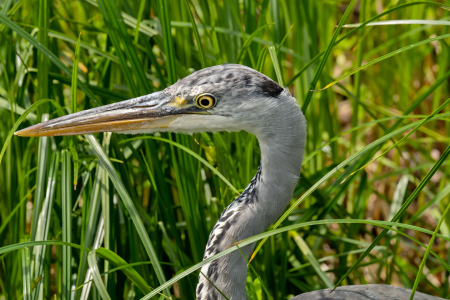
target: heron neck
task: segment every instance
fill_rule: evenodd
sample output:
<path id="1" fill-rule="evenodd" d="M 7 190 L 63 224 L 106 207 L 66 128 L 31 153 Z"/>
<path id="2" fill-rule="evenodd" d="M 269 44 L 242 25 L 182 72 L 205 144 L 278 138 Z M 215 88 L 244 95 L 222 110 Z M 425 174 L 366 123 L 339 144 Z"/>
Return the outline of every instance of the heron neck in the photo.
<path id="1" fill-rule="evenodd" d="M 225 209 L 212 231 L 205 252 L 204 260 L 224 250 L 236 241 L 240 241 L 263 232 L 269 226 L 279 217 L 289 202 L 299 177 L 306 137 L 306 126 L 304 118 L 299 108 L 296 106 L 286 113 L 286 118 L 280 117 L 267 123 L 267 127 L 248 131 L 256 135 L 260 144 L 261 154 L 261 164 L 255 176 L 241 195 L 237 198 Z M 246 261 L 242 253 L 248 258 L 253 250 L 254 244 L 241 248 L 241 252 L 235 251 L 204 266 L 201 270 L 208 280 L 200 273 L 197 289 L 197 299 L 224 299 L 210 281 L 218 288 L 231 300 L 246 299 L 246 280 L 247 272 Z"/>

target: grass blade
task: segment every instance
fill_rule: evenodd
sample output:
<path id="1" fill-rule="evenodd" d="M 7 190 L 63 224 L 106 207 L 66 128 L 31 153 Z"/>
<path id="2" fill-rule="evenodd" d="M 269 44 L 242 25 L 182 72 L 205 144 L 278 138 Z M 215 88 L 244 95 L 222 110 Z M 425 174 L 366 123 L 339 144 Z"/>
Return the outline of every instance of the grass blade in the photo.
<path id="1" fill-rule="evenodd" d="M 113 252 L 104 248 L 100 248 L 96 250 L 96 255 L 106 260 L 107 260 L 117 267 L 123 267 L 121 269 L 132 282 L 145 294 L 151 292 L 150 288 L 144 279 L 140 276 L 138 272 L 131 267 L 127 267 L 128 263 L 119 256 Z"/>
<path id="2" fill-rule="evenodd" d="M 450 209 L 450 204 L 449 204 L 442 215 L 429 242 L 424 255 L 417 274 L 416 279 L 413 286 L 410 298 L 410 300 L 414 300 L 414 295 L 415 293 L 422 276 L 423 270 L 427 260 L 427 258 L 431 250 L 433 244 L 436 237 L 436 235 L 440 229 L 443 222 L 444 221 L 447 214 Z"/>
<path id="3" fill-rule="evenodd" d="M 89 297 L 90 290 L 91 288 L 91 284 L 96 265 L 96 260 L 95 262 L 94 269 L 90 268 L 87 270 L 86 275 L 84 278 L 83 288 L 81 294 L 80 299 L 83 300 L 87 300 Z M 96 235 L 93 244 L 92 249 L 94 250 L 100 248 L 104 238 L 104 223 L 103 219 L 100 219 L 97 229 Z M 101 282 L 100 290 L 101 289 L 105 289 L 103 282 Z M 94 251 L 90 251 L 92 252 L 86 253 L 85 252 L 82 254 L 88 254 L 88 255 Z M 98 272 L 97 277 L 98 278 L 99 274 Z M 109 297 L 107 293 L 105 294 Z"/>
<path id="4" fill-rule="evenodd" d="M 98 157 L 101 164 L 108 174 L 129 213 L 148 255 L 153 264 L 154 269 L 161 284 L 163 284 L 166 280 L 157 256 L 154 249 L 153 245 L 148 236 L 144 226 L 140 218 L 139 214 L 132 201 L 125 187 L 101 147 L 92 135 L 84 135 Z M 166 290 L 164 291 L 165 296 L 170 297 L 170 292 Z"/>
<path id="5" fill-rule="evenodd" d="M 31 275 L 30 257 L 29 252 L 30 254 L 30 249 L 28 248 L 23 248 L 22 250 L 21 248 L 22 264 L 23 288 L 23 298 L 26 300 L 30 300 L 32 299 L 31 282 L 32 282 Z"/>
<path id="6" fill-rule="evenodd" d="M 175 54 L 172 35 L 171 28 L 170 18 L 168 4 L 169 6 L 169 1 L 163 0 L 158 0 L 158 5 L 162 30 L 166 61 L 166 67 L 168 75 L 168 82 L 170 85 L 175 83 L 177 79 L 177 75 L 175 63 Z M 199 43 L 199 48 L 201 45 Z"/>
<path id="7" fill-rule="evenodd" d="M 36 189 L 36 186 L 29 190 L 29 191 L 20 201 L 15 207 L 4 221 L 2 221 L 2 223 L 0 227 L 0 235 L 4 231 L 8 224 L 21 207 L 29 197 L 31 197 L 32 192 Z"/>
<path id="8" fill-rule="evenodd" d="M 81 34 L 82 34 L 80 31 L 77 42 L 74 57 L 73 67 L 72 74 L 71 95 L 71 113 L 76 113 L 77 111 L 77 85 L 78 79 L 77 81 L 78 75 L 78 65 L 80 48 Z"/>
<path id="9" fill-rule="evenodd" d="M 214 173 L 230 187 L 236 194 L 240 194 L 238 190 L 225 178 L 222 174 L 207 161 L 197 154 L 188 148 L 176 142 L 166 139 L 157 137 L 149 136 L 142 136 L 144 137 L 140 137 L 128 139 L 121 142 L 121 143 L 125 143 L 133 140 L 144 139 L 150 139 L 159 140 L 170 144 L 179 148 L 183 150 L 197 159 L 201 162 L 207 167 Z"/>
<path id="10" fill-rule="evenodd" d="M 109 178 L 107 172 L 104 168 L 101 168 L 101 203 L 103 220 L 104 228 L 104 236 L 103 241 L 104 247 L 108 249 L 111 248 L 111 222 L 110 220 L 111 216 L 110 197 Z M 103 142 L 103 150 L 106 155 L 110 154 L 109 153 L 109 146 L 111 138 L 112 132 L 108 132 L 103 134 L 104 135 Z M 106 273 L 109 269 L 109 263 L 105 261 L 104 266 L 104 270 Z M 108 284 L 108 276 L 106 275 L 104 279 L 106 287 Z"/>
<path id="11" fill-rule="evenodd" d="M 65 246 L 78 249 L 83 251 L 90 252 L 91 250 L 90 248 L 84 247 L 77 244 L 64 242 L 62 241 L 48 240 L 50 241 L 41 241 L 23 242 L 6 246 L 0 248 L 0 255 L 29 247 L 48 245 Z"/>
<path id="12" fill-rule="evenodd" d="M 268 48 L 269 53 L 272 59 L 273 65 L 277 76 L 278 82 L 280 86 L 284 87 L 284 82 L 281 69 L 278 61 L 277 54 L 276 50 L 274 46 L 272 46 Z"/>
<path id="13" fill-rule="evenodd" d="M 38 101 L 37 101 L 26 110 L 19 118 L 15 123 L 11 130 L 9 132 L 6 138 L 1 151 L 0 154 L 0 164 L 7 148 L 14 134 L 17 130 L 21 123 L 26 119 L 28 114 L 35 110 L 38 106 L 50 101 L 54 102 L 53 100 L 49 99 L 43 99 Z"/>
<path id="14" fill-rule="evenodd" d="M 445 39 L 450 37 L 450 34 L 444 34 L 446 35 L 442 35 L 432 38 L 428 39 L 412 44 L 391 52 L 380 57 L 362 66 L 357 68 L 350 72 L 338 78 L 320 90 L 324 90 L 334 85 L 340 81 L 368 67 L 388 58 L 398 54 L 412 49 L 424 44 L 430 43 L 439 40 Z"/>
<path id="15" fill-rule="evenodd" d="M 294 239 L 297 245 L 300 249 L 303 254 L 308 260 L 316 272 L 319 277 L 324 283 L 328 288 L 332 288 L 334 286 L 333 284 L 326 274 L 322 270 L 319 263 L 308 246 L 307 244 L 301 236 L 295 231 L 290 231 L 289 233 Z"/>
<path id="16" fill-rule="evenodd" d="M 391 222 L 397 222 L 417 196 L 422 190 L 440 167 L 450 153 L 450 145 L 442 155 L 432 168 L 423 179 L 417 187 L 404 203 L 401 208 L 392 219 Z M 359 264 L 369 253 L 378 243 L 386 234 L 390 229 L 384 229 L 377 237 L 372 243 L 369 247 L 358 259 L 353 265 L 340 279 L 336 284 L 335 288 L 341 284 L 341 283 Z"/>
<path id="17" fill-rule="evenodd" d="M 59 152 L 55 152 L 52 156 L 51 166 L 49 170 L 49 175 L 47 183 L 46 197 L 42 206 L 42 210 L 39 215 L 39 220 L 37 224 L 37 231 L 36 235 L 35 240 L 39 241 L 48 239 L 48 235 L 50 228 L 50 224 L 52 208 L 56 185 L 57 176 L 58 172 L 59 160 Z M 33 248 L 33 257 L 31 273 L 33 278 L 37 278 L 43 276 L 44 262 L 46 247 L 45 245 L 43 246 Z M 34 300 L 38 297 L 42 280 L 38 282 L 38 283 L 34 292 Z"/>
<path id="18" fill-rule="evenodd" d="M 51 51 L 43 46 L 35 39 L 24 30 L 15 23 L 6 17 L 0 14 L 0 22 L 4 24 L 21 36 L 30 43 L 37 49 L 43 53 L 47 57 L 60 69 L 68 76 L 71 76 L 71 72 Z M 100 105 L 95 96 L 90 90 L 83 82 L 79 82 L 80 87 L 88 96 L 88 97 L 98 105 Z"/>
<path id="19" fill-rule="evenodd" d="M 48 32 L 47 32 L 49 25 L 49 14 L 50 12 L 48 0 L 39 0 L 38 25 L 39 31 L 38 29 L 37 40 L 42 47 L 48 48 L 49 41 Z M 49 63 L 48 59 L 43 52 L 39 52 L 38 57 L 37 66 L 39 71 L 37 75 L 38 79 L 38 83 L 40 87 L 38 90 L 38 99 L 44 99 L 49 98 L 48 92 L 49 82 L 48 74 L 49 72 Z"/>
<path id="20" fill-rule="evenodd" d="M 31 233 L 31 240 L 32 242 L 35 238 L 39 217 L 40 211 L 42 205 L 42 201 L 44 197 L 44 193 L 45 177 L 47 166 L 48 143 L 49 137 L 43 137 L 39 139 L 38 158 L 38 172 L 36 180 L 36 186 L 37 186 L 35 195 L 35 199 L 34 204 L 36 208 L 34 211 L 33 218 Z M 48 114 L 43 114 L 41 121 L 43 122 L 48 120 L 49 116 Z"/>
<path id="21" fill-rule="evenodd" d="M 94 251 L 89 252 L 87 259 L 89 264 L 90 269 L 92 273 L 93 279 L 95 283 L 95 285 L 100 295 L 103 300 L 111 300 L 111 299 L 108 293 L 100 275 L 100 272 L 98 268 L 96 256 L 96 250 L 92 250 Z"/>
<path id="22" fill-rule="evenodd" d="M 271 25 L 273 25 L 273 23 L 271 24 L 266 24 L 262 26 L 257 29 L 248 37 L 243 45 L 240 50 L 236 59 L 236 63 L 241 64 L 243 59 L 245 58 L 245 54 L 248 50 L 252 42 L 257 35 L 264 29 L 268 26 Z"/>
<path id="23" fill-rule="evenodd" d="M 352 0 L 348 6 L 336 29 L 334 34 L 325 52 L 316 72 L 302 106 L 302 111 L 305 112 L 308 107 L 312 97 L 312 90 L 314 90 L 316 85 L 319 80 L 324 67 L 334 45 L 338 35 L 340 31 L 352 8 L 356 1 Z"/>
<path id="24" fill-rule="evenodd" d="M 134 44 L 136 45 L 138 44 L 139 36 L 139 28 L 141 23 L 143 11 L 145 6 L 146 0 L 141 0 L 141 1 L 139 6 L 138 17 L 136 21 L 135 33 L 133 34 L 135 35 Z"/>
<path id="25" fill-rule="evenodd" d="M 450 25 L 450 21 L 432 20 L 388 20 L 384 21 L 380 21 L 367 23 L 365 26 L 372 26 L 393 25 L 412 25 L 410 24 L 419 25 L 439 25 L 448 26 Z M 357 24 L 348 24 L 342 26 L 345 28 L 351 28 L 358 27 L 363 24 L 359 23 L 355 23 Z"/>
<path id="26" fill-rule="evenodd" d="M 391 9 L 389 9 L 378 15 L 362 23 L 357 27 L 345 34 L 338 40 L 335 43 L 336 46 L 338 44 L 354 33 L 358 30 L 364 28 L 368 24 L 380 18 L 393 12 L 401 10 L 411 6 L 420 5 L 425 5 L 438 6 L 445 9 L 450 9 L 450 5 L 446 5 L 436 2 L 432 2 L 418 1 L 416 2 L 408 3 L 397 6 Z M 313 64 L 323 55 L 326 53 L 323 51 L 318 54 L 313 58 L 294 76 L 291 79 L 286 86 L 289 86 L 297 79 Z"/>
<path id="27" fill-rule="evenodd" d="M 201 40 L 195 20 L 192 12 L 190 8 L 189 1 L 185 0 L 186 5 L 190 21 L 194 32 L 194 36 L 196 41 L 200 56 L 200 60 L 201 66 L 202 68 L 206 68 L 206 59 Z"/>
<path id="28" fill-rule="evenodd" d="M 70 152 L 67 150 L 62 150 L 62 165 L 61 176 L 62 188 L 61 186 L 62 194 L 62 240 L 65 242 L 70 243 L 72 239 L 72 219 L 71 215 L 72 209 L 72 191 L 71 168 L 71 163 Z M 62 250 L 62 300 L 71 300 L 71 275 L 72 259 L 71 248 L 63 245 Z"/>
<path id="29" fill-rule="evenodd" d="M 364 166 L 355 171 L 348 176 L 349 177 L 353 175 L 382 156 L 398 145 L 404 140 L 410 136 L 432 118 L 446 106 L 450 103 L 450 99 L 449 97 L 442 105 L 426 118 L 417 125 L 413 130 L 396 142 L 390 147 L 386 150 L 384 151 L 378 156 L 364 165 Z"/>

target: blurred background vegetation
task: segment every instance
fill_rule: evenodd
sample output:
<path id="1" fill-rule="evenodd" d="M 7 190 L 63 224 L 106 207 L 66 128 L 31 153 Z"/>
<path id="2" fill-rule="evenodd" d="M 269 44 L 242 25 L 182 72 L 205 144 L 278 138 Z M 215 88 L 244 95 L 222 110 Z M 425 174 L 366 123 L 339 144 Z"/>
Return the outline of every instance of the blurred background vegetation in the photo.
<path id="1" fill-rule="evenodd" d="M 437 3 L 450 4 L 446 1 L 372 0 L 347 1 L 329 0 L 139 0 L 104 0 L 58 1 L 2 0 L 0 4 L 0 139 L 2 147 L 0 158 L 0 299 L 140 299 L 153 288 L 201 261 L 209 233 L 221 212 L 237 195 L 230 186 L 242 191 L 256 172 L 260 155 L 257 140 L 247 132 L 185 135 L 167 134 L 132 140 L 125 135 L 97 134 L 96 139 L 103 145 L 103 152 L 84 136 L 69 138 L 11 138 L 12 132 L 43 120 L 161 90 L 195 70 L 222 63 L 241 63 L 261 71 L 289 89 L 303 108 L 309 122 L 307 150 L 301 179 L 293 199 L 294 209 L 280 227 L 314 220 L 331 219 L 391 220 L 402 205 L 405 210 L 398 220 L 404 225 L 399 232 L 390 231 L 341 284 L 387 283 L 411 288 L 418 281 L 418 290 L 442 297 L 450 297 L 449 281 L 450 269 L 449 242 L 439 237 L 430 243 L 431 236 L 407 226 L 415 225 L 449 237 L 450 216 L 443 213 L 449 204 L 449 169 L 445 150 L 449 142 L 449 116 L 446 108 L 376 161 L 365 166 L 412 130 L 411 124 L 431 116 L 449 96 L 449 38 L 445 37 L 450 24 L 449 7 L 440 7 Z M 285 299 L 303 292 L 334 286 L 381 232 L 382 228 L 368 224 L 343 223 L 305 227 L 271 236 L 256 255 L 247 279 L 250 299 Z M 177 299 L 193 299 L 198 275 L 196 271 L 174 284 L 166 293 Z M 404 49 L 325 90 L 312 92 L 359 67 L 399 49 Z M 111 183 L 107 171 L 100 166 L 99 152 L 108 155 L 119 177 Z M 345 26 L 334 35 L 338 24 L 357 24 L 376 18 L 372 21 L 392 21 L 353 30 Z M 84 250 L 100 247 L 112 250 L 97 253 L 98 259 Z M 131 263 L 137 272 L 114 269 Z M 88 266 L 92 267 L 95 283 L 82 286 L 91 275 Z M 44 245 L 43 240 L 72 242 L 72 248 L 51 241 Z M 231 184 L 224 182 L 208 166 L 221 173 Z M 432 253 L 423 260 L 429 242 Z M 404 129 L 391 137 L 387 135 L 400 127 Z M 107 272 L 102 283 L 96 276 Z M 139 238 L 143 231 L 150 239 Z"/>

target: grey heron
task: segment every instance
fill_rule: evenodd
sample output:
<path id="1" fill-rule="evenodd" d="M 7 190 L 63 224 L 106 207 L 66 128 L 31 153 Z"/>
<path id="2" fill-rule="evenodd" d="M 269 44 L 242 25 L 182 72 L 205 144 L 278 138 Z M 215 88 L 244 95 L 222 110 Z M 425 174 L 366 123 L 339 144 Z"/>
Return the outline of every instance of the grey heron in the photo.
<path id="1" fill-rule="evenodd" d="M 257 173 L 242 194 L 233 201 L 222 213 L 210 234 L 204 255 L 205 259 L 220 252 L 234 243 L 263 232 L 269 226 L 280 216 L 291 199 L 295 187 L 299 178 L 307 135 L 305 118 L 295 99 L 290 93 L 266 76 L 248 67 L 234 64 L 228 64 L 206 68 L 195 72 L 162 91 L 125 101 L 79 112 L 38 124 L 16 132 L 20 136 L 51 136 L 85 134 L 100 132 L 114 132 L 134 134 L 141 133 L 167 132 L 188 133 L 244 130 L 256 136 L 261 150 L 261 162 Z M 240 252 L 235 251 L 202 267 L 196 291 L 198 300 L 215 299 L 224 299 L 211 282 L 231 300 L 247 299 L 246 286 L 247 267 L 245 259 Z M 361 285 L 340 287 L 328 296 L 329 290 L 315 291 L 292 298 L 297 300 L 308 299 L 409 299 L 410 290 L 386 285 Z M 241 248 L 242 252 L 249 258 L 255 244 Z M 415 299 L 441 299 L 420 293 L 416 293 Z"/>

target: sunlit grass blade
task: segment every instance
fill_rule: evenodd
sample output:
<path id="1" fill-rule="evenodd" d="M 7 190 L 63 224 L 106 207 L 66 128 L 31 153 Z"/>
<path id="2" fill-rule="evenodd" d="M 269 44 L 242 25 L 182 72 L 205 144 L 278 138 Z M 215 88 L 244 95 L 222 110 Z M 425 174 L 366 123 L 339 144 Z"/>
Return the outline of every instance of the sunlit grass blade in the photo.
<path id="1" fill-rule="evenodd" d="M 152 37 L 158 34 L 158 31 L 157 31 L 151 27 L 146 24 L 140 23 L 138 27 L 137 24 L 138 24 L 137 20 L 128 14 L 122 11 L 121 10 L 120 14 L 124 21 L 127 25 L 134 29 L 137 27 L 141 33 L 145 34 L 149 37 Z M 85 2 L 90 4 L 95 7 L 98 7 L 98 3 L 94 1 L 90 0 L 85 0 Z"/>
<path id="2" fill-rule="evenodd" d="M 171 241 L 167 233 L 167 231 L 163 223 L 162 222 L 158 222 L 159 227 L 160 227 L 163 234 L 163 236 L 169 250 L 169 254 L 168 252 L 169 257 L 173 264 L 177 263 L 176 262 L 176 260 L 175 253 L 171 244 Z M 177 272 L 179 271 L 179 267 L 175 266 L 175 271 Z"/>
<path id="3" fill-rule="evenodd" d="M 375 26 L 396 25 L 413 25 L 411 24 L 418 25 L 439 25 L 448 26 L 450 25 L 450 21 L 438 20 L 388 20 L 384 21 L 371 22 L 365 25 L 366 26 Z M 355 23 L 357 24 L 346 24 L 342 26 L 345 28 L 352 28 L 357 27 L 361 25 L 360 23 Z"/>
<path id="4" fill-rule="evenodd" d="M 340 133 L 326 142 L 323 142 L 320 147 L 315 150 L 307 155 L 303 160 L 303 163 L 305 163 L 322 151 L 327 146 L 334 142 L 336 142 L 343 136 L 368 126 L 375 125 L 382 122 L 385 122 L 393 120 L 399 120 L 415 118 L 425 118 L 428 116 L 426 115 L 419 116 L 417 115 L 405 115 L 407 116 L 395 117 L 391 117 L 374 120 L 351 128 L 341 133 Z"/>
<path id="5" fill-rule="evenodd" d="M 289 36 L 289 34 L 293 28 L 294 26 L 294 24 L 292 24 L 287 31 L 284 37 L 281 41 L 279 45 L 275 48 L 277 48 L 277 54 L 279 53 L 282 46 L 285 42 Z"/>

